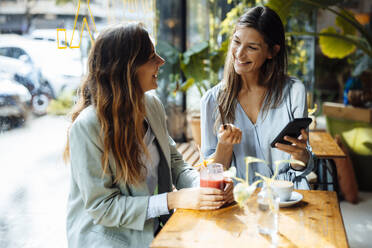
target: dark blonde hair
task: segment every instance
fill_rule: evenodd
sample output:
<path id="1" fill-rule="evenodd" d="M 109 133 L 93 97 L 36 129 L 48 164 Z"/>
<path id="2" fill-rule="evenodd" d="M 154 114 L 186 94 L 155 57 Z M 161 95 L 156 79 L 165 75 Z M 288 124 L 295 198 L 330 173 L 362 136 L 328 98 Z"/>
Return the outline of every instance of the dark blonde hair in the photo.
<path id="1" fill-rule="evenodd" d="M 287 79 L 287 56 L 285 42 L 285 37 L 284 28 L 279 16 L 274 11 L 267 7 L 260 6 L 252 8 L 240 17 L 233 33 L 239 28 L 250 27 L 258 31 L 263 37 L 265 42 L 268 46 L 269 52 L 274 52 L 274 46 L 279 45 L 280 49 L 276 55 L 271 59 L 267 59 L 261 67 L 260 84 L 267 86 L 267 90 L 263 107 L 263 114 L 270 108 L 279 106 L 283 98 L 283 92 Z M 222 85 L 218 94 L 217 101 L 221 108 L 227 122 L 232 123 L 235 121 L 235 112 L 238 94 L 242 87 L 242 81 L 241 76 L 236 73 L 234 67 L 234 60 L 230 45 L 225 64 Z M 215 127 L 221 122 L 219 114 L 217 117 Z"/>
<path id="2" fill-rule="evenodd" d="M 72 122 L 74 122 L 81 112 L 87 107 L 91 105 L 95 107 L 101 130 L 104 148 L 101 160 L 103 172 L 107 172 L 109 164 L 109 153 L 112 153 L 116 163 L 116 175 L 114 182 L 124 181 L 126 183 L 137 184 L 144 179 L 146 169 L 141 159 L 141 153 L 149 154 L 143 140 L 144 130 L 143 123 L 145 116 L 144 94 L 136 77 L 137 68 L 147 62 L 153 51 L 153 46 L 148 33 L 141 24 L 132 24 L 127 26 L 119 26 L 108 28 L 99 35 L 90 51 L 88 59 L 88 74 L 79 91 L 79 99 L 72 113 Z M 69 158 L 69 144 L 68 139 L 64 155 L 65 161 Z"/>

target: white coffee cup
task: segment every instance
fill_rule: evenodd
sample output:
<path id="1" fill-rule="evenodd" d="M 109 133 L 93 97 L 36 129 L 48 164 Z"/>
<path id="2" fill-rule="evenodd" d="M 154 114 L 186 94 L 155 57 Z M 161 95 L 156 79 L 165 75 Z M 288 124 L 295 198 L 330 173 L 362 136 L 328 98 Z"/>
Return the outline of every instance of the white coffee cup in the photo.
<path id="1" fill-rule="evenodd" d="M 294 188 L 294 186 L 292 182 L 284 180 L 274 180 L 271 185 L 272 189 L 276 192 L 279 197 L 281 202 L 284 202 L 290 200 L 291 195 Z"/>

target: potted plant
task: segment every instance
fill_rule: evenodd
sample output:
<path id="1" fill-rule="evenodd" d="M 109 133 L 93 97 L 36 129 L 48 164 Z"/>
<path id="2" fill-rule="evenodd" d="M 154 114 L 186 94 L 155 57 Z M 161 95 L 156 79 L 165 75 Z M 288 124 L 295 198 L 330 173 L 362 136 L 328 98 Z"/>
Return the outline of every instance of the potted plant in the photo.
<path id="1" fill-rule="evenodd" d="M 311 11 L 315 11 L 322 10 L 328 13 L 336 15 L 335 25 L 327 27 L 318 32 L 311 32 L 300 30 L 294 30 L 287 35 L 312 36 L 319 37 L 319 45 L 323 54 L 329 58 L 334 59 L 338 59 L 349 58 L 354 69 L 351 74 L 354 76 L 360 76 L 362 72 L 372 65 L 369 61 L 372 57 L 372 33 L 369 26 L 366 27 L 359 23 L 354 14 L 339 5 L 345 1 L 341 0 L 322 1 L 314 0 L 267 0 L 267 6 L 278 12 L 284 24 L 289 19 L 295 17 L 299 17 Z M 343 71 L 338 78 L 338 82 L 340 86 L 340 90 L 343 91 L 344 80 L 342 78 L 342 74 L 349 73 L 348 71 Z"/>

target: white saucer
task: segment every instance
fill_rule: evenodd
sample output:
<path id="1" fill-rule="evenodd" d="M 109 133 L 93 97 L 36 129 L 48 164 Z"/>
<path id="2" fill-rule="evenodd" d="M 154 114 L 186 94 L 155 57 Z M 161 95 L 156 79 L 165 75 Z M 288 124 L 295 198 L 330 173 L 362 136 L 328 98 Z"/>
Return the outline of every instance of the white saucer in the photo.
<path id="1" fill-rule="evenodd" d="M 282 207 L 288 207 L 293 205 L 299 202 L 303 199 L 303 195 L 297 192 L 293 191 L 289 200 L 287 201 L 280 201 L 279 206 Z"/>

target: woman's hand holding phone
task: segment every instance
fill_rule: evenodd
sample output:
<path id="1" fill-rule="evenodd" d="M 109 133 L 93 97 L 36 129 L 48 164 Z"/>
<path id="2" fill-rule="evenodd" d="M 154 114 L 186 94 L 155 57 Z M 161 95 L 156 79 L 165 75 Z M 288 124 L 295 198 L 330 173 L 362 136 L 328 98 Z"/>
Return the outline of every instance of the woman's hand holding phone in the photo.
<path id="1" fill-rule="evenodd" d="M 284 139 L 285 140 L 292 143 L 291 145 L 288 145 L 280 143 L 275 143 L 275 147 L 284 152 L 291 154 L 291 158 L 301 161 L 305 164 L 307 164 L 309 158 L 309 154 L 307 150 L 308 133 L 305 129 L 301 129 L 301 136 L 298 138 L 294 138 L 289 136 L 285 136 Z M 291 164 L 292 168 L 296 170 L 302 170 L 304 167 L 300 165 L 296 164 Z"/>

